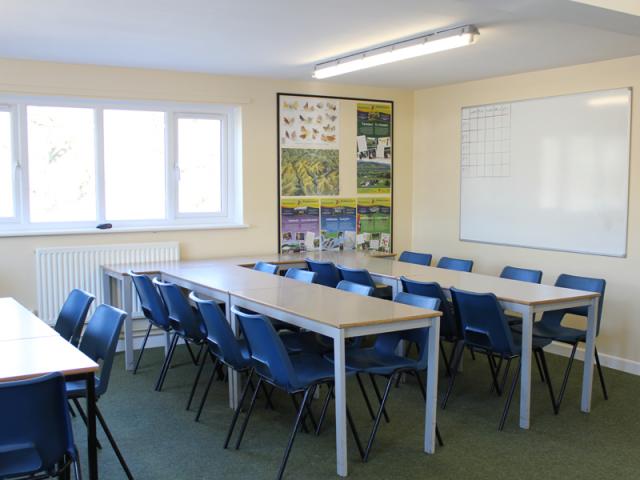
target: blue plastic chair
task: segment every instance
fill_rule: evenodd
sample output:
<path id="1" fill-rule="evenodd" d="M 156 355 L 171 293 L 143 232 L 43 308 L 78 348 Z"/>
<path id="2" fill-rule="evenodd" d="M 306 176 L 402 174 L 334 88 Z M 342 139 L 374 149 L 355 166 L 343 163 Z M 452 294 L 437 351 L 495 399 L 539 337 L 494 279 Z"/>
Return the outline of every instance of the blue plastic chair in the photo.
<path id="1" fill-rule="evenodd" d="M 438 261 L 437 267 L 440 268 L 459 271 L 466 272 L 471 272 L 473 265 L 473 261 L 471 260 L 460 259 L 447 257 L 443 257 Z"/>
<path id="2" fill-rule="evenodd" d="M 380 404 L 377 412 L 374 417 L 374 423 L 364 455 L 363 460 L 367 461 L 381 421 L 382 415 L 386 414 L 385 407 L 394 381 L 399 378 L 401 374 L 407 373 L 416 377 L 423 397 L 426 401 L 426 392 L 420 373 L 426 371 L 428 355 L 428 328 L 416 329 L 382 334 L 378 335 L 373 346 L 368 348 L 348 349 L 346 353 L 346 365 L 348 369 L 353 370 L 360 374 L 368 374 L 375 388 Z M 430 310 L 437 310 L 440 304 L 440 299 L 416 295 L 404 292 L 399 292 L 393 301 Z M 418 357 L 414 358 L 396 353 L 398 345 L 401 340 L 416 344 L 418 348 Z M 375 381 L 375 376 L 381 376 L 388 379 L 381 399 Z M 436 426 L 436 433 L 441 447 L 442 441 L 439 431 Z M 367 404 L 369 409 L 371 414 L 371 406 Z"/>
<path id="3" fill-rule="evenodd" d="M 305 260 L 309 270 L 317 273 L 316 283 L 333 288 L 335 288 L 341 279 L 339 271 L 333 262 L 327 261 L 318 261 L 307 258 Z"/>
<path id="4" fill-rule="evenodd" d="M 587 317 L 588 313 L 587 306 L 545 312 L 540 321 L 533 324 L 533 332 L 534 338 L 546 339 L 572 345 L 572 351 L 564 375 L 561 389 L 556 402 L 559 410 L 565 392 L 578 344 L 586 342 L 586 330 L 567 327 L 561 324 L 565 315 L 570 314 Z M 584 277 L 565 274 L 561 274 L 555 282 L 555 286 L 599 293 L 598 310 L 596 329 L 596 337 L 599 333 L 606 285 L 605 279 Z M 609 398 L 596 347 L 595 357 L 599 378 L 605 400 Z M 514 331 L 521 332 L 521 326 L 516 325 L 512 327 Z"/>
<path id="5" fill-rule="evenodd" d="M 303 398 L 297 412 L 296 418 L 277 476 L 278 480 L 282 478 L 296 435 L 307 416 L 311 415 L 310 402 L 318 386 L 323 385 L 331 386 L 334 382 L 334 368 L 332 364 L 316 354 L 301 354 L 289 356 L 277 333 L 268 318 L 262 315 L 247 313 L 232 306 L 232 311 L 240 323 L 251 352 L 251 356 L 255 363 L 255 370 L 259 379 L 234 448 L 239 448 L 256 401 L 257 394 L 263 382 L 294 396 L 302 394 Z M 349 410 L 347 407 L 347 417 L 357 445 L 362 454 L 362 448 Z M 242 409 L 247 392 L 246 388 L 239 402 L 234 420 Z M 229 429 L 231 433 L 235 425 L 235 420 Z"/>
<path id="6" fill-rule="evenodd" d="M 501 396 L 507 379 L 512 360 L 518 359 L 518 365 L 514 374 L 499 425 L 499 431 L 503 430 L 516 387 L 520 377 L 521 364 L 520 360 L 521 348 L 521 340 L 519 336 L 515 338 L 510 329 L 505 315 L 495 295 L 491 293 L 473 293 L 451 288 L 452 299 L 461 321 L 466 345 L 472 347 L 476 352 L 484 353 L 487 357 L 495 391 Z M 550 344 L 550 340 L 534 339 L 533 344 L 534 355 L 538 356 L 543 369 L 544 376 L 548 389 L 554 413 L 558 413 L 543 348 Z M 452 379 L 441 407 L 445 408 L 455 380 L 462 355 L 458 354 L 454 361 L 452 371 Z M 502 382 L 498 380 L 503 359 L 507 361 L 502 375 Z M 500 359 L 500 363 L 496 363 L 496 358 Z"/>
<path id="7" fill-rule="evenodd" d="M 500 274 L 500 278 L 515 280 L 532 283 L 540 284 L 542 278 L 543 272 L 539 270 L 535 270 L 509 266 L 505 266 Z M 523 323 L 521 317 L 507 314 L 507 318 L 510 325 L 514 325 Z"/>
<path id="8" fill-rule="evenodd" d="M 140 301 L 142 311 L 149 323 L 141 348 L 133 373 L 136 374 L 144 352 L 152 327 L 155 327 L 167 333 L 171 333 L 171 326 L 166 308 L 158 292 L 154 286 L 151 279 L 147 276 L 129 271 L 131 277 Z"/>
<path id="9" fill-rule="evenodd" d="M 345 266 L 339 265 L 337 267 L 340 273 L 342 279 L 350 282 L 372 287 L 374 289 L 373 296 L 379 298 L 391 300 L 392 296 L 392 287 L 388 285 L 375 283 L 369 271 L 365 269 L 351 268 Z"/>
<path id="10" fill-rule="evenodd" d="M 306 283 L 315 283 L 316 279 L 318 275 L 317 273 L 309 270 L 305 270 L 297 268 L 289 268 L 285 274 L 285 278 L 296 280 Z"/>
<path id="11" fill-rule="evenodd" d="M 114 307 L 102 304 L 98 307 L 88 323 L 79 345 L 79 350 L 101 366 L 100 373 L 95 378 L 95 389 L 96 401 L 107 392 L 114 358 L 121 329 L 127 313 Z M 71 381 L 66 384 L 67 397 L 73 401 L 86 425 L 86 416 L 78 399 L 86 397 L 86 381 Z M 121 452 L 100 410 L 96 404 L 96 415 L 128 479 L 132 480 L 133 477 Z"/>
<path id="12" fill-rule="evenodd" d="M 220 307 L 215 301 L 199 299 L 193 291 L 189 297 L 196 305 L 204 321 L 207 332 L 207 343 L 208 351 L 214 363 L 213 369 L 200 403 L 195 421 L 199 420 L 210 389 L 216 374 L 225 366 L 239 373 L 249 373 L 249 379 L 243 388 L 245 389 L 252 385 L 251 380 L 253 365 L 246 341 L 237 339 Z"/>
<path id="13" fill-rule="evenodd" d="M 430 266 L 432 259 L 432 254 L 414 252 L 410 251 L 403 251 L 399 257 L 397 261 L 403 262 L 426 266 Z"/>
<path id="14" fill-rule="evenodd" d="M 82 480 L 78 453 L 74 441 L 65 391 L 64 377 L 59 373 L 52 373 L 43 376 L 27 380 L 0 383 L 0 479 L 11 478 L 43 474 L 36 478 L 46 478 L 55 477 L 73 466 L 76 480 Z"/>
<path id="15" fill-rule="evenodd" d="M 86 317 L 91 304 L 94 300 L 95 296 L 80 289 L 74 289 L 69 294 L 61 308 L 55 324 L 54 329 L 64 339 L 71 342 L 72 345 L 77 346 L 79 341 Z"/>
<path id="16" fill-rule="evenodd" d="M 412 294 L 439 299 L 442 313 L 440 321 L 440 350 L 447 375 L 451 375 L 451 364 L 458 350 L 464 348 L 464 340 L 460 320 L 455 311 L 452 304 L 447 298 L 441 286 L 436 282 L 423 282 L 409 279 L 404 276 L 400 278 L 403 291 Z M 443 346 L 443 341 L 454 344 L 449 358 Z"/>
<path id="17" fill-rule="evenodd" d="M 254 266 L 253 268 L 254 270 L 270 274 L 276 274 L 278 271 L 278 265 L 260 261 L 258 261 Z"/>
<path id="18" fill-rule="evenodd" d="M 161 390 L 168 371 L 179 339 L 182 338 L 190 353 L 194 364 L 199 365 L 189 397 L 186 408 L 189 409 L 205 362 L 199 362 L 202 350 L 206 342 L 207 332 L 202 318 L 197 310 L 191 306 L 179 287 L 175 284 L 154 279 L 154 283 L 157 287 L 161 297 L 167 307 L 168 315 L 174 334 L 163 367 L 163 372 L 156 387 L 157 392 Z M 196 358 L 192 355 L 189 344 L 200 346 L 200 352 Z"/>
<path id="19" fill-rule="evenodd" d="M 374 292 L 374 287 L 369 286 L 356 283 L 345 280 L 341 280 L 336 287 L 339 290 L 345 291 L 365 296 L 372 296 Z"/>

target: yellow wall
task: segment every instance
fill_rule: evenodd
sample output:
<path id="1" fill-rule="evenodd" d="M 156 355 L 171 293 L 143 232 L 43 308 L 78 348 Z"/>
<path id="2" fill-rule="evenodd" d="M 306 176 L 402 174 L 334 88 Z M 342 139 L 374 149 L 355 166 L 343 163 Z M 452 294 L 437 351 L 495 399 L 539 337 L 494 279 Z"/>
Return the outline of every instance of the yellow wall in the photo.
<path id="1" fill-rule="evenodd" d="M 0 60 L 0 92 L 9 93 L 98 97 L 118 99 L 147 99 L 199 103 L 223 103 L 248 102 L 242 105 L 244 193 L 244 219 L 249 229 L 148 232 L 0 238 L 0 296 L 13 296 L 30 308 L 36 308 L 34 249 L 39 247 L 176 240 L 180 242 L 182 259 L 193 259 L 224 255 L 266 252 L 275 252 L 277 248 L 277 207 L 276 92 L 360 97 L 393 100 L 395 111 L 394 164 L 395 172 L 394 247 L 399 250 L 408 247 L 410 243 L 413 93 L 406 90 L 328 84 L 320 82 L 298 82 L 257 78 L 233 77 L 151 70 L 87 66 L 27 61 Z"/>
<path id="2" fill-rule="evenodd" d="M 603 325 L 598 343 L 599 351 L 635 362 L 640 362 L 640 350 L 637 346 L 640 338 L 640 143 L 639 101 L 640 83 L 640 56 L 477 81 L 415 91 L 414 107 L 413 225 L 412 248 L 433 253 L 437 257 L 444 255 L 475 259 L 474 271 L 497 275 L 505 264 L 542 269 L 544 273 L 543 283 L 553 283 L 560 272 L 605 278 L 608 282 L 603 316 Z M 459 206 L 460 110 L 462 106 L 492 103 L 621 87 L 634 87 L 630 182 L 628 251 L 627 258 L 617 258 L 491 245 L 459 241 Z M 631 366 L 640 374 L 640 364 Z"/>

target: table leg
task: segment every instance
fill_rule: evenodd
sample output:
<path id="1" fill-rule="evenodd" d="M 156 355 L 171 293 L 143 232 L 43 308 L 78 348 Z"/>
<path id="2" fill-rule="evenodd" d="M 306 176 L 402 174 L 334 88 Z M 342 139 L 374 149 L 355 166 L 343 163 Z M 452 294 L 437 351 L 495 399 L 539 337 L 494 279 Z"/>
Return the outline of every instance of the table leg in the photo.
<path id="1" fill-rule="evenodd" d="M 581 404 L 581 410 L 584 412 L 590 412 L 591 404 L 593 376 L 595 353 L 595 341 L 597 325 L 598 307 L 598 298 L 594 298 L 589 306 L 588 311 L 587 325 L 586 342 L 584 357 L 583 378 Z"/>
<path id="2" fill-rule="evenodd" d="M 521 358 L 520 398 L 520 427 L 524 429 L 528 429 L 530 425 L 530 401 L 531 379 L 532 336 L 533 320 L 533 313 L 531 308 L 529 306 L 522 314 L 522 335 Z"/>
<path id="3" fill-rule="evenodd" d="M 88 432 L 87 436 L 88 446 L 88 455 L 89 477 L 90 480 L 98 480 L 98 467 L 97 448 L 96 425 L 96 399 L 95 390 L 94 373 L 92 372 L 87 375 L 86 381 L 87 391 L 86 403 L 87 413 L 87 428 Z"/>
<path id="4" fill-rule="evenodd" d="M 335 410 L 336 432 L 336 448 L 337 474 L 341 476 L 347 476 L 348 472 L 347 447 L 347 429 L 346 406 L 346 380 L 344 331 L 338 330 L 334 337 L 334 362 L 335 384 Z"/>
<path id="5" fill-rule="evenodd" d="M 432 324 L 428 331 L 428 361 L 427 374 L 426 403 L 425 407 L 426 411 L 424 446 L 424 451 L 431 454 L 435 453 L 435 447 L 436 414 L 438 402 L 438 373 L 439 351 L 439 341 L 440 335 L 439 331 L 440 321 L 439 317 L 431 318 Z"/>
<path id="6" fill-rule="evenodd" d="M 240 393 L 240 375 L 234 369 L 228 369 L 229 406 L 230 408 L 235 409 L 239 401 Z M 231 297 L 230 294 L 225 304 L 225 311 L 226 317 L 236 337 L 239 335 L 239 330 L 235 316 L 231 311 Z"/>
<path id="7" fill-rule="evenodd" d="M 132 317 L 132 281 L 130 275 L 123 276 L 121 283 L 121 294 L 123 310 L 127 313 L 124 323 L 125 360 L 125 369 L 130 371 L 134 369 L 135 362 L 134 357 Z"/>

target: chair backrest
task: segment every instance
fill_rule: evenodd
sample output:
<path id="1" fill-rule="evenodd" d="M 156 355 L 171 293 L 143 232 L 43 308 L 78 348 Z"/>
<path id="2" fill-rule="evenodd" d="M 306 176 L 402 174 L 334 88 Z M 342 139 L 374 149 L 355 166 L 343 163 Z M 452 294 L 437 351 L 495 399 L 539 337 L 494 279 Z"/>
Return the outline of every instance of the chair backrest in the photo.
<path id="1" fill-rule="evenodd" d="M 307 258 L 305 260 L 310 271 L 317 272 L 316 283 L 330 287 L 335 288 L 341 279 L 339 271 L 333 262 L 327 261 L 318 261 Z"/>
<path id="2" fill-rule="evenodd" d="M 221 361 L 236 370 L 242 370 L 248 366 L 248 361 L 243 355 L 238 341 L 235 336 L 220 307 L 215 301 L 200 299 L 192 291 L 189 297 L 196 305 L 205 323 L 207 332 L 207 341 Z"/>
<path id="3" fill-rule="evenodd" d="M 306 283 L 315 283 L 315 279 L 317 278 L 317 273 L 312 271 L 299 269 L 300 268 L 289 268 L 286 272 L 285 277 L 296 280 Z"/>
<path id="4" fill-rule="evenodd" d="M 454 341 L 463 338 L 462 330 L 459 318 L 438 282 L 423 282 L 409 279 L 405 277 L 400 278 L 404 293 L 405 292 L 426 297 L 432 297 L 440 300 L 440 308 L 442 315 L 440 325 L 440 335 L 447 340 Z"/>
<path id="5" fill-rule="evenodd" d="M 94 300 L 95 296 L 80 289 L 74 289 L 69 294 L 61 308 L 54 327 L 55 331 L 59 333 L 61 337 L 70 342 L 76 347 L 79 341 L 84 323 L 91 304 Z"/>
<path id="6" fill-rule="evenodd" d="M 259 261 L 257 262 L 256 262 L 253 268 L 255 270 L 271 274 L 276 274 L 278 271 L 278 266 L 270 263 Z"/>
<path id="7" fill-rule="evenodd" d="M 438 262 L 437 267 L 440 268 L 459 271 L 467 272 L 471 272 L 473 265 L 473 260 L 460 259 L 448 257 L 442 257 Z"/>
<path id="8" fill-rule="evenodd" d="M 461 320 L 465 343 L 470 346 L 504 355 L 513 355 L 517 352 L 509 326 L 503 310 L 494 294 L 490 293 L 474 293 L 456 289 L 452 287 L 450 290 L 455 307 Z"/>
<path id="9" fill-rule="evenodd" d="M 256 370 L 275 384 L 286 389 L 294 389 L 298 387 L 299 383 L 287 351 L 270 320 L 263 315 L 251 313 L 232 307 L 232 313 L 236 315 L 249 346 L 252 358 L 256 363 Z"/>
<path id="10" fill-rule="evenodd" d="M 167 308 L 170 321 L 174 323 L 177 329 L 182 331 L 187 338 L 197 342 L 205 339 L 207 335 L 206 328 L 202 319 L 197 310 L 192 307 L 179 287 L 171 282 L 164 282 L 156 278 L 152 281 L 157 287 L 164 302 Z"/>
<path id="11" fill-rule="evenodd" d="M 416 264 L 421 265 L 430 266 L 432 259 L 432 254 L 414 252 L 410 251 L 403 251 L 399 257 L 397 261 Z"/>
<path id="12" fill-rule="evenodd" d="M 61 461 L 66 453 L 75 456 L 75 448 L 67 401 L 64 377 L 58 372 L 27 380 L 0 383 L 0 451 L 4 451 L 2 456 L 10 462 L 13 456 L 18 464 L 21 452 L 32 448 L 37 451 L 42 461 L 42 470 L 54 469 L 56 463 Z"/>
<path id="13" fill-rule="evenodd" d="M 600 328 L 606 284 L 604 279 L 576 276 L 568 274 L 560 274 L 555 283 L 555 286 L 586 291 L 597 292 L 600 294 L 598 305 L 598 311 L 596 333 L 598 336 Z M 588 313 L 588 307 L 584 306 L 560 310 L 544 312 L 541 321 L 548 325 L 559 326 L 565 314 L 572 314 L 587 317 Z"/>
<path id="14" fill-rule="evenodd" d="M 88 323 L 79 345 L 79 349 L 86 355 L 97 363 L 102 363 L 99 376 L 96 376 L 96 395 L 99 396 L 105 393 L 108 387 L 112 366 L 121 329 L 127 314 L 123 311 L 114 307 L 103 304 L 98 306 Z"/>
<path id="15" fill-rule="evenodd" d="M 147 275 L 137 274 L 130 270 L 129 274 L 131 277 L 140 301 L 141 307 L 144 315 L 153 325 L 166 331 L 170 330 L 170 323 L 167 310 L 165 305 L 157 290 L 150 279 Z"/>
<path id="16" fill-rule="evenodd" d="M 372 296 L 374 291 L 373 287 L 356 283 L 351 282 L 346 280 L 341 280 L 336 287 L 337 289 L 354 293 L 365 296 Z"/>
<path id="17" fill-rule="evenodd" d="M 375 283 L 372 278 L 368 270 L 364 269 L 356 268 L 352 268 L 341 265 L 336 265 L 339 271 L 342 279 L 350 282 L 373 287 L 375 290 Z"/>
<path id="18" fill-rule="evenodd" d="M 378 351 L 385 354 L 392 355 L 395 353 L 398 343 L 402 340 L 416 344 L 418 348 L 417 369 L 420 370 L 426 369 L 427 365 L 428 351 L 428 327 L 395 332 L 391 332 L 378 335 L 374 344 L 374 348 Z M 438 310 L 440 303 L 440 299 L 417 295 L 405 292 L 399 292 L 394 298 L 394 302 L 410 305 L 429 310 Z"/>
<path id="19" fill-rule="evenodd" d="M 533 283 L 540 284 L 542 278 L 543 272 L 539 270 L 528 269 L 517 267 L 509 266 L 505 266 L 502 271 L 500 275 L 501 278 L 516 280 Z"/>

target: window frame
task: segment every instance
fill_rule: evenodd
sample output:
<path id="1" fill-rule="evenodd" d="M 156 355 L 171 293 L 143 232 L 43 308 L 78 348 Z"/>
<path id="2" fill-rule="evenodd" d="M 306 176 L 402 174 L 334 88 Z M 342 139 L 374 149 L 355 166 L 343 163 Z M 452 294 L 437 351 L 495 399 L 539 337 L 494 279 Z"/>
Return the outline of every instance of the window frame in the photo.
<path id="1" fill-rule="evenodd" d="M 241 161 L 241 111 L 239 105 L 213 104 L 200 104 L 160 101 L 120 100 L 58 96 L 0 95 L 0 110 L 10 112 L 12 129 L 12 153 L 14 164 L 13 190 L 14 196 L 14 217 L 0 217 L 0 237 L 7 236 L 147 231 L 194 229 L 243 228 L 242 208 Z M 30 219 L 30 203 L 27 106 L 44 106 L 93 109 L 94 122 L 96 221 L 43 222 L 33 223 Z M 164 121 L 165 215 L 163 219 L 124 220 L 106 219 L 104 110 L 126 110 L 163 112 Z M 179 118 L 213 118 L 221 121 L 221 211 L 214 213 L 180 213 L 178 202 L 178 122 Z M 96 229 L 97 225 L 107 222 L 113 224 L 112 228 L 105 230 Z"/>

